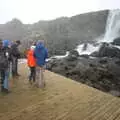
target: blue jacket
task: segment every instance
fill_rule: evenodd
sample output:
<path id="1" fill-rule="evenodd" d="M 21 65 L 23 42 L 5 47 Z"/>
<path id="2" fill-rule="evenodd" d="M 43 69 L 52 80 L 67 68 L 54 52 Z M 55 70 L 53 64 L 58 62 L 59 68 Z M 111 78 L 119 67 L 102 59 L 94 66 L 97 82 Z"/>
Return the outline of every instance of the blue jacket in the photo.
<path id="1" fill-rule="evenodd" d="M 45 63 L 46 58 L 48 57 L 48 51 L 47 50 L 42 43 L 38 43 L 40 44 L 37 44 L 34 52 L 34 55 L 36 59 L 36 64 L 39 66 L 43 66 Z"/>
<path id="2" fill-rule="evenodd" d="M 6 55 L 7 52 L 9 54 L 6 56 L 9 61 L 13 60 L 12 59 L 12 52 L 10 47 L 8 46 L 11 46 L 11 41 L 7 40 L 3 40 L 3 49 Z"/>

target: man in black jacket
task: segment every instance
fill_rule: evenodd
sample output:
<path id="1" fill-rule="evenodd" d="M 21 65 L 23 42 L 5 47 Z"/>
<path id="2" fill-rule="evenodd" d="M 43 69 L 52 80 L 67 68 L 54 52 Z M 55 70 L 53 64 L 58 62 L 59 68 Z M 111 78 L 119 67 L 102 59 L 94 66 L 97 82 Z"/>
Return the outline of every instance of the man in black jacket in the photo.
<path id="1" fill-rule="evenodd" d="M 4 82 L 5 74 L 5 70 L 3 66 L 3 62 L 2 64 L 3 60 L 0 64 L 0 71 L 1 85 L 1 91 L 5 90 L 4 89 Z M 2 48 L 2 40 L 0 40 L 0 61 L 1 61 L 4 55 L 4 52 Z"/>
<path id="2" fill-rule="evenodd" d="M 11 54 L 11 47 L 10 49 L 11 44 L 10 40 L 3 40 L 3 46 L 2 50 L 4 51 L 5 55 L 5 59 L 2 58 L 1 60 L 5 61 L 5 63 L 3 61 L 3 64 L 5 64 L 5 73 L 4 84 L 4 92 L 7 92 L 8 94 L 9 90 L 9 74 L 11 74 L 10 71 L 11 67 L 10 64 L 12 59 Z"/>
<path id="3" fill-rule="evenodd" d="M 16 42 L 12 44 L 14 45 L 11 46 L 12 60 L 12 73 L 13 77 L 18 76 L 19 76 L 18 71 L 18 60 L 20 57 L 20 52 L 18 48 L 21 43 L 19 40 L 18 41 L 14 41 Z"/>
<path id="4" fill-rule="evenodd" d="M 9 67 L 9 62 L 8 57 L 9 53 L 8 52 L 10 51 L 7 52 L 5 48 L 3 47 L 3 43 L 4 42 L 0 41 L 0 70 L 1 84 L 1 91 L 3 92 L 7 92 L 8 94 L 8 85 L 6 89 L 5 85 L 6 87 L 5 83 L 6 84 L 5 82 L 6 78 L 6 71 Z"/>

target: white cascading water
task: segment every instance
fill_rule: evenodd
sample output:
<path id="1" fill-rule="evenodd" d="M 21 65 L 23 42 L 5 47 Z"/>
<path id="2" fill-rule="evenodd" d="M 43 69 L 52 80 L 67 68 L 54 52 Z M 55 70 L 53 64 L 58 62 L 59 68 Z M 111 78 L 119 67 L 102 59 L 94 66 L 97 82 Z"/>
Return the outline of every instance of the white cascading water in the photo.
<path id="1" fill-rule="evenodd" d="M 120 36 L 120 9 L 115 9 L 117 10 L 113 10 L 109 11 L 108 19 L 107 21 L 105 33 L 104 39 L 100 42 L 107 42 L 108 43 L 113 42 L 113 41 L 115 38 Z"/>
<path id="2" fill-rule="evenodd" d="M 87 50 L 83 50 L 84 46 L 84 44 L 82 44 L 76 47 L 78 48 L 76 49 L 80 55 L 87 54 L 89 55 L 94 52 L 98 50 L 99 48 L 99 46 L 96 46 L 88 43 L 86 49 Z"/>
<path id="3" fill-rule="evenodd" d="M 120 9 L 115 9 L 117 10 L 113 10 L 109 11 L 109 13 L 106 25 L 105 33 L 103 38 L 101 39 L 97 38 L 97 41 L 98 45 L 91 44 L 87 43 L 86 46 L 86 47 L 84 50 L 85 44 L 82 44 L 78 45 L 76 49 L 74 50 L 77 50 L 79 54 L 80 55 L 87 54 L 89 55 L 94 52 L 99 50 L 100 47 L 102 42 L 106 42 L 108 43 L 112 42 L 115 38 L 120 37 Z M 66 57 L 69 55 L 69 52 L 66 52 L 66 55 L 62 56 L 54 56 L 49 59 L 53 58 L 57 58 L 58 59 Z M 120 50 L 120 46 L 113 46 L 119 48 Z"/>
<path id="4" fill-rule="evenodd" d="M 95 51 L 98 51 L 100 47 L 101 44 L 100 43 L 104 42 L 108 43 L 113 42 L 114 39 L 118 37 L 120 37 L 120 9 L 115 9 L 117 10 L 113 10 L 109 11 L 108 19 L 107 20 L 105 34 L 103 38 L 103 39 L 98 40 L 99 45 L 95 46 L 92 44 L 88 44 L 86 50 L 83 50 L 84 44 L 82 44 L 78 46 L 77 46 L 76 50 L 78 51 L 80 55 L 84 54 L 88 54 L 88 55 Z M 120 50 L 120 46 L 113 46 L 119 48 Z"/>
<path id="5" fill-rule="evenodd" d="M 65 55 L 59 56 L 61 55 L 55 56 L 53 56 L 47 59 L 46 61 L 50 61 L 50 60 L 55 58 L 56 59 L 61 59 L 67 57 L 69 55 L 69 51 L 67 51 Z"/>
<path id="6" fill-rule="evenodd" d="M 59 56 L 54 56 L 50 58 L 55 58 L 60 59 L 68 56 L 69 54 L 68 50 L 65 55 Z"/>

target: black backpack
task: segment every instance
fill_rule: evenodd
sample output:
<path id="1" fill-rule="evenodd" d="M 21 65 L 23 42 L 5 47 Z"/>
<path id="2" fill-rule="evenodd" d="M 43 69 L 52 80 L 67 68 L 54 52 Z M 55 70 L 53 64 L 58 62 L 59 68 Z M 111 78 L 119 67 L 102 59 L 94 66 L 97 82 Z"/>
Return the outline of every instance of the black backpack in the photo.
<path id="1" fill-rule="evenodd" d="M 11 48 L 11 54 L 15 57 L 20 58 L 20 53 L 16 44 L 13 44 Z"/>
<path id="2" fill-rule="evenodd" d="M 8 68 L 8 60 L 6 56 L 6 52 L 4 50 L 0 50 L 0 70 L 3 69 L 1 70 Z"/>

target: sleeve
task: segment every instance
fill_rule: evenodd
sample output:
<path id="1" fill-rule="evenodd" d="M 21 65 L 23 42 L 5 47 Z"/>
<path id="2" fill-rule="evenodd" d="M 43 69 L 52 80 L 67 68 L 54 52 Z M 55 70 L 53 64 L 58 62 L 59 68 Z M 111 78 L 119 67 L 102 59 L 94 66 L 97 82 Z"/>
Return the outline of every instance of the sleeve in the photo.
<path id="1" fill-rule="evenodd" d="M 35 48 L 33 55 L 36 59 L 36 50 Z"/>
<path id="2" fill-rule="evenodd" d="M 12 61 L 12 52 L 10 48 L 9 51 L 9 56 L 8 60 L 11 61 Z"/>
<path id="3" fill-rule="evenodd" d="M 17 47 L 18 46 L 13 45 L 11 49 L 12 52 L 11 52 L 13 56 L 17 57 L 18 58 L 19 58 L 21 54 L 20 53 L 20 52 Z"/>
<path id="4" fill-rule="evenodd" d="M 45 59 L 49 58 L 48 57 L 48 49 L 45 49 L 46 53 L 45 51 Z"/>

